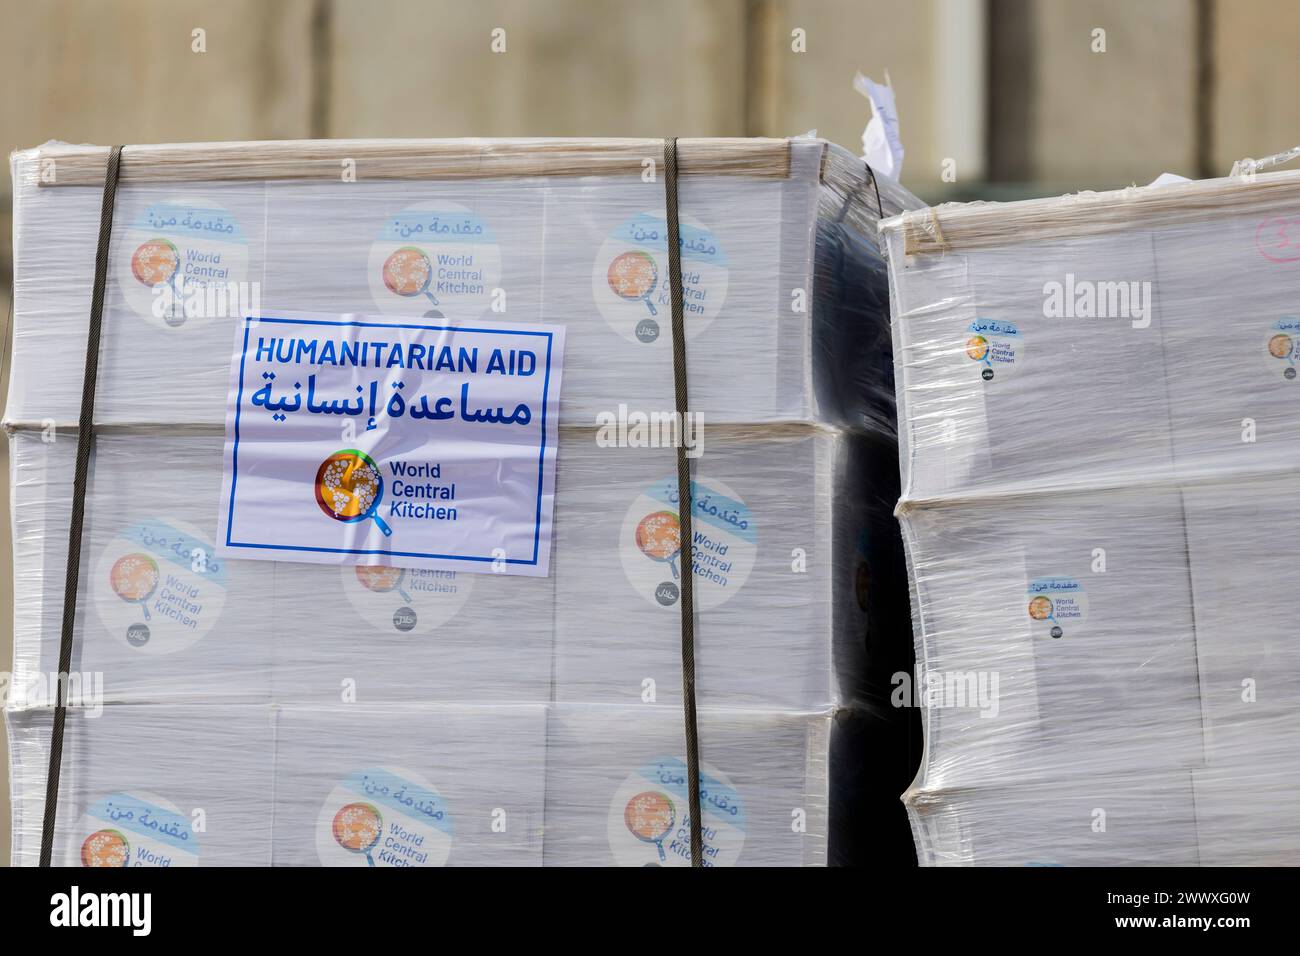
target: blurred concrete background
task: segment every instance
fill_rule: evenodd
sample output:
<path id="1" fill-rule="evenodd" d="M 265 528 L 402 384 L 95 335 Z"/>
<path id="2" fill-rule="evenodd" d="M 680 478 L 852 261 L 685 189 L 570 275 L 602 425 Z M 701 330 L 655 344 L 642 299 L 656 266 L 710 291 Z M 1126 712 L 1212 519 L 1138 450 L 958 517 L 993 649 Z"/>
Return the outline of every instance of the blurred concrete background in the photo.
<path id="1" fill-rule="evenodd" d="M 870 106 L 850 85 L 856 70 L 882 81 L 887 68 L 897 96 L 906 155 L 902 182 L 927 200 L 1018 197 L 1149 182 L 1164 170 L 1194 177 L 1226 174 L 1236 158 L 1265 156 L 1300 143 L 1300 2 L 1286 0 L 630 0 L 0 0 L 0 146 L 6 152 L 52 139 L 99 144 L 330 137 L 789 135 L 813 130 L 858 152 Z M 0 444 L 0 672 L 9 670 L 12 607 L 7 446 Z M 10 185 L 3 176 L 0 191 L 0 312 L 8 317 L 11 280 Z M 0 861 L 9 862 L 8 779 L 0 781 Z M 7 384 L 9 321 L 0 372 Z M 497 28 L 504 30 L 505 52 L 491 49 Z"/>

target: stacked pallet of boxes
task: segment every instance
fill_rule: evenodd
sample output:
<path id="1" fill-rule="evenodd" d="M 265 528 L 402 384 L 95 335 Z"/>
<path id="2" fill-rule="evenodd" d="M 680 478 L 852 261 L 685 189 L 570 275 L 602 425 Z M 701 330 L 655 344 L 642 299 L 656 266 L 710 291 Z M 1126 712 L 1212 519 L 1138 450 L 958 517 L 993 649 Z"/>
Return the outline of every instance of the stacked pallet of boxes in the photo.
<path id="1" fill-rule="evenodd" d="M 661 140 L 246 144 L 126 148 L 114 215 L 72 670 L 78 677 L 66 730 L 54 860 L 102 864 L 681 865 L 690 861 L 681 680 L 676 450 L 626 430 L 674 406 Z M 833 716 L 862 700 L 867 613 L 857 568 L 890 555 L 865 532 L 881 520 L 846 477 L 887 455 L 892 406 L 883 262 L 875 246 L 874 221 L 917 203 L 822 140 L 682 140 L 680 197 L 690 399 L 695 516 L 698 696 L 706 864 L 793 865 L 827 862 L 829 792 L 841 777 L 829 760 Z M 550 573 L 542 577 L 348 564 L 332 566 L 227 559 L 216 547 L 232 343 L 243 313 L 360 313 L 395 323 L 413 317 L 564 325 L 567 333 Z M 14 372 L 6 420 L 12 451 L 15 558 L 15 695 L 9 707 L 16 863 L 37 859 L 51 728 L 49 676 L 57 667 L 83 364 L 106 150 L 52 145 L 14 155 L 16 286 Z"/>
<path id="2" fill-rule="evenodd" d="M 894 325 L 904 492 L 898 509 L 908 553 L 918 663 L 933 694 L 927 711 L 923 769 L 906 797 L 920 858 L 928 864 L 1253 864 L 1300 861 L 1300 727 L 1300 658 L 1288 581 L 1300 550 L 1300 380 L 1300 173 L 1280 173 L 1015 203 L 944 207 L 899 216 L 884 226 L 896 307 Z"/>

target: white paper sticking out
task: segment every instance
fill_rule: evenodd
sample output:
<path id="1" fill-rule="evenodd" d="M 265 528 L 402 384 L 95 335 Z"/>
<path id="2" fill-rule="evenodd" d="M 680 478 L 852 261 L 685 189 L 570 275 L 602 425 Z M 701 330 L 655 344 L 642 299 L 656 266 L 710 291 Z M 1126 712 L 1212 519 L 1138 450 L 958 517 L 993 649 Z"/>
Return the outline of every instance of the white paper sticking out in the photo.
<path id="1" fill-rule="evenodd" d="M 858 72 L 854 81 L 854 88 L 870 101 L 873 114 L 862 135 L 863 158 L 876 173 L 896 180 L 900 178 L 904 155 L 894 94 L 886 72 L 886 85 L 878 84 Z"/>
<path id="2" fill-rule="evenodd" d="M 1168 172 L 1164 172 L 1158 176 L 1155 180 L 1148 184 L 1149 187 L 1156 187 L 1191 182 L 1192 180 L 1186 177 Z"/>

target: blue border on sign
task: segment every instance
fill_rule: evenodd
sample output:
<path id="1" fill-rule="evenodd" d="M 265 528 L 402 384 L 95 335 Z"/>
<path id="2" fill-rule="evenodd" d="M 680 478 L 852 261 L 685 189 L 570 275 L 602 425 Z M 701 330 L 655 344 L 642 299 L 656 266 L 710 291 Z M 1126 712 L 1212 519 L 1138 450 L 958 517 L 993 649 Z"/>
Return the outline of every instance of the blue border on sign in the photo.
<path id="1" fill-rule="evenodd" d="M 245 316 L 244 336 L 241 348 L 231 472 L 232 481 L 228 513 L 226 547 L 350 554 L 382 555 L 447 560 L 486 562 L 500 560 L 507 564 L 534 565 L 538 563 L 547 427 L 546 421 L 552 353 L 553 333 L 518 329 L 506 329 L 349 321 L 310 320 L 264 316 L 260 317 Z M 537 497 L 536 501 L 533 556 L 530 560 L 519 559 L 382 550 L 352 549 L 239 542 L 231 540 L 238 474 L 239 429 L 246 357 L 250 328 L 254 322 L 294 325 L 348 326 L 535 336 L 546 338 L 546 368 L 543 387 Z"/>

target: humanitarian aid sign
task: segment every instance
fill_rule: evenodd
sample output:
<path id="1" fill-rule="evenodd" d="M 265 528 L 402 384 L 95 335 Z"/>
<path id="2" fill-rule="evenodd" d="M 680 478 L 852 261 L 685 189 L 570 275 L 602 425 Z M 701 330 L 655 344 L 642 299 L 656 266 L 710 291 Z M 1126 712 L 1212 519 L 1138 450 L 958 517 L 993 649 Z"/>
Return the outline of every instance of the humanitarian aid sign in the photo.
<path id="1" fill-rule="evenodd" d="M 544 576 L 548 573 L 564 328 L 522 324 L 451 325 L 444 320 L 296 313 L 246 317 L 238 330 L 231 368 L 218 551 L 227 558 L 460 570 Z"/>

